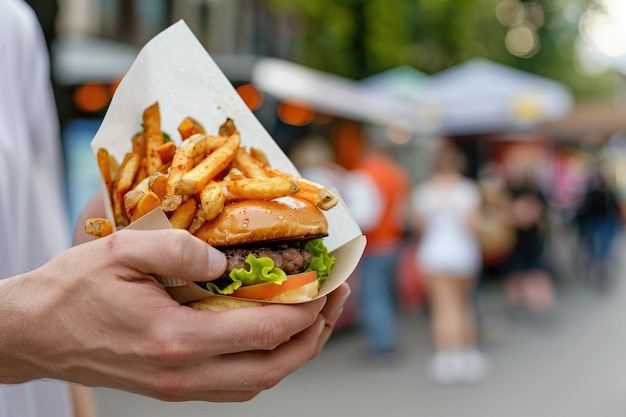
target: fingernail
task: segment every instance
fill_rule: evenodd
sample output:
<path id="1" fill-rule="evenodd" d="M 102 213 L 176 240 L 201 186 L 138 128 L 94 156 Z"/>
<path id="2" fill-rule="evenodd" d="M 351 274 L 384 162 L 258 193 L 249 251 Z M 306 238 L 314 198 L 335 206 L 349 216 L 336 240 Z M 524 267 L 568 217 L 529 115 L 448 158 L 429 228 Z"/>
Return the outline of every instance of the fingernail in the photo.
<path id="1" fill-rule="evenodd" d="M 342 299 L 338 307 L 338 309 L 342 309 L 345 304 L 350 296 L 350 292 L 348 292 Z"/>
<path id="2" fill-rule="evenodd" d="M 223 273 L 226 268 L 227 264 L 226 258 L 224 254 L 211 246 L 207 246 L 208 255 L 209 271 L 214 271 L 214 274 L 217 275 Z"/>
<path id="3" fill-rule="evenodd" d="M 319 325 L 318 323 L 318 333 L 320 336 L 323 332 L 326 326 L 326 322 L 323 318 L 320 321 Z"/>

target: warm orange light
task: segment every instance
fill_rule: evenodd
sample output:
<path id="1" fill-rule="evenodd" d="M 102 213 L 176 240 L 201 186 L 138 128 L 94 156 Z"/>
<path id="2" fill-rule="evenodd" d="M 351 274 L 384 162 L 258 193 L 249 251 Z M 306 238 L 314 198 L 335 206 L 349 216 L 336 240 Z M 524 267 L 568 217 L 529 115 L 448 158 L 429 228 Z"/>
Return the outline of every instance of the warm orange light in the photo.
<path id="1" fill-rule="evenodd" d="M 76 107 L 80 110 L 86 112 L 94 112 L 102 109 L 107 106 L 111 97 L 110 92 L 108 87 L 102 84 L 96 83 L 87 83 L 77 88 L 74 93 L 73 100 Z"/>
<path id="2" fill-rule="evenodd" d="M 262 93 L 258 90 L 251 84 L 246 84 L 238 87 L 236 90 L 247 106 L 253 111 L 258 109 L 262 105 L 263 101 L 263 97 Z"/>
<path id="3" fill-rule="evenodd" d="M 311 123 L 315 115 L 312 110 L 303 104 L 292 102 L 283 102 L 278 105 L 277 113 L 280 120 L 287 124 L 298 126 L 303 126 Z"/>

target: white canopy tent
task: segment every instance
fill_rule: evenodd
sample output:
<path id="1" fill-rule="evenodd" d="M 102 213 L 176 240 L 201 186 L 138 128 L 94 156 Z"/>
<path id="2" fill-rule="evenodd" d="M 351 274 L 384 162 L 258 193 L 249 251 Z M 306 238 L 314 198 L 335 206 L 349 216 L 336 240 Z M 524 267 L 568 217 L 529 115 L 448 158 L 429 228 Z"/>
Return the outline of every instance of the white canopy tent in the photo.
<path id="1" fill-rule="evenodd" d="M 424 93 L 432 104 L 440 109 L 443 129 L 446 133 L 460 135 L 524 129 L 535 126 L 546 121 L 562 118 L 569 113 L 573 105 L 572 95 L 566 87 L 556 81 L 483 59 L 470 60 L 432 76 L 426 81 L 427 87 Z"/>
<path id="2" fill-rule="evenodd" d="M 255 62 L 252 72 L 252 81 L 261 91 L 284 100 L 300 101 L 319 111 L 379 126 L 401 126 L 410 131 L 417 134 L 433 134 L 439 131 L 439 121 L 429 119 L 420 114 L 419 109 L 411 103 L 376 92 L 369 91 L 357 82 L 349 79 L 283 60 L 268 58 L 261 58 Z"/>

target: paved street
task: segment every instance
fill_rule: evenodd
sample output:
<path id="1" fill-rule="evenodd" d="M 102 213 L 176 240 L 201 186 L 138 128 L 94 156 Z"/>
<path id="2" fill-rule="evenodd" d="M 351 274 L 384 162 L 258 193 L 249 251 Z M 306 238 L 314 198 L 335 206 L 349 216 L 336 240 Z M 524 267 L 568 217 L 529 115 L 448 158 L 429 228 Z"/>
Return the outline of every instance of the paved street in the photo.
<path id="1" fill-rule="evenodd" d="M 552 322 L 536 323 L 522 320 L 514 321 L 507 318 L 500 287 L 485 288 L 479 299 L 483 345 L 493 365 L 491 375 L 479 385 L 442 387 L 430 383 L 423 373 L 430 354 L 426 320 L 421 312 L 404 313 L 401 320 L 403 334 L 401 355 L 394 364 L 367 363 L 362 354 L 362 342 L 357 331 L 348 329 L 334 336 L 319 359 L 309 363 L 272 390 L 262 394 L 250 402 L 241 404 L 167 403 L 106 389 L 96 389 L 96 398 L 101 417 L 224 416 L 347 416 L 508 417 L 548 416 L 561 417 L 621 417 L 626 415 L 626 287 L 619 280 L 611 291 L 604 293 L 588 288 L 578 280 L 573 279 L 561 284 L 557 314 Z M 626 271 L 623 260 L 616 270 Z M 626 254 L 623 243 L 618 253 Z"/>

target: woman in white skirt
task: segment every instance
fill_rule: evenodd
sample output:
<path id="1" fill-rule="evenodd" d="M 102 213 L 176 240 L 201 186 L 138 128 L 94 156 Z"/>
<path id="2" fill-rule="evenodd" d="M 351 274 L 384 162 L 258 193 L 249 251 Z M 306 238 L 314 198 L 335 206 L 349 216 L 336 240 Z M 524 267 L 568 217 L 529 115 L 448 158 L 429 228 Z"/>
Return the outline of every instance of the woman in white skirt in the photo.
<path id="1" fill-rule="evenodd" d="M 430 375 L 438 383 L 474 382 L 482 378 L 486 371 L 486 361 L 476 348 L 476 334 L 472 303 L 472 296 L 480 270 L 482 257 L 476 235 L 479 220 L 480 204 L 480 192 L 474 181 L 462 175 L 464 163 L 462 155 L 452 143 L 444 143 L 439 150 L 432 175 L 428 180 L 418 185 L 413 192 L 411 203 L 413 223 L 419 238 L 417 261 L 426 284 L 433 342 L 436 351 L 430 366 Z"/>

